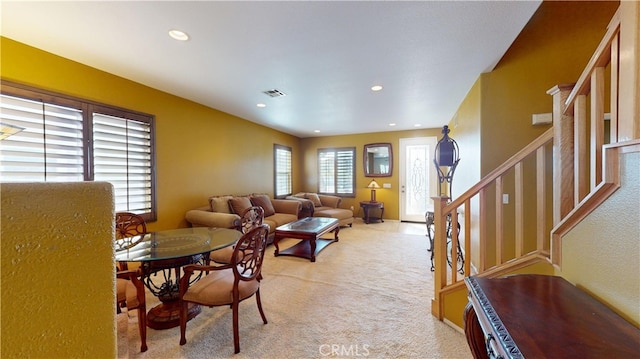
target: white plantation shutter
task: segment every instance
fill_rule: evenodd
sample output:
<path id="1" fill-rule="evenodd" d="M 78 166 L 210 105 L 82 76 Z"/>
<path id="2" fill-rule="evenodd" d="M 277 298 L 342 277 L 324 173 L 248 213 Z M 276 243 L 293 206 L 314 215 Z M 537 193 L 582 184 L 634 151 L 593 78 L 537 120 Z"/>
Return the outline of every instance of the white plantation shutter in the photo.
<path id="1" fill-rule="evenodd" d="M 322 149 L 318 150 L 318 193 L 337 195 L 355 195 L 355 148 L 341 148 L 337 149 Z"/>
<path id="2" fill-rule="evenodd" d="M 289 195 L 292 193 L 292 165 L 291 148 L 289 147 L 278 145 L 274 145 L 274 182 L 275 186 L 274 193 L 274 197 L 281 197 Z"/>
<path id="3" fill-rule="evenodd" d="M 0 103 L 1 123 L 23 128 L 21 131 L 3 140 L 0 145 L 0 170 L 2 177 L 2 182 L 36 182 L 47 181 L 51 182 L 80 181 L 84 180 L 84 167 L 83 124 L 82 111 L 69 107 L 60 106 L 3 95 Z"/>
<path id="4" fill-rule="evenodd" d="M 21 131 L 3 139 L 0 143 L 0 182 L 43 182 L 108 181 L 114 185 L 116 211 L 129 211 L 142 215 L 145 220 L 150 221 L 156 218 L 153 126 L 154 122 L 153 116 L 108 106 L 11 83 L 3 80 L 0 98 L 0 124 L 20 128 Z"/>
<path id="5" fill-rule="evenodd" d="M 336 152 L 336 194 L 354 194 L 354 183 L 355 175 L 354 177 L 355 155 L 355 150 L 341 150 Z"/>
<path id="6" fill-rule="evenodd" d="M 151 127 L 149 123 L 97 113 L 93 113 L 93 159 L 94 181 L 108 181 L 114 186 L 116 211 L 127 211 L 137 213 L 145 213 L 151 211 L 152 179 L 151 172 L 152 164 Z"/>

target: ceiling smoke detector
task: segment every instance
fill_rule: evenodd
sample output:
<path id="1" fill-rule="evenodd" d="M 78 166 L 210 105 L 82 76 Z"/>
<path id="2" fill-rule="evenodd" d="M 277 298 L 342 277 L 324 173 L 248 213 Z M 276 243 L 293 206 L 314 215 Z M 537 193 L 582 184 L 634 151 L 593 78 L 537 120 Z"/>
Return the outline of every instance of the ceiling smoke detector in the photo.
<path id="1" fill-rule="evenodd" d="M 263 91 L 263 93 L 273 98 L 278 97 L 286 96 L 286 94 L 276 89 L 273 89 L 269 90 Z"/>

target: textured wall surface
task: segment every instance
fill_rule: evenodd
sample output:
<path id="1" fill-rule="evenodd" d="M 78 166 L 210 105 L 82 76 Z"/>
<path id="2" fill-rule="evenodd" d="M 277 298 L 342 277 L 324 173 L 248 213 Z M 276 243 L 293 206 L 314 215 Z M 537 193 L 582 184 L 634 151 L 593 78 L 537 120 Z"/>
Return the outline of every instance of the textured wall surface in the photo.
<path id="1" fill-rule="evenodd" d="M 77 183 L 46 183 L 2 184 L 0 188 L 1 204 L 1 352 L 3 358 L 29 357 L 35 358 L 116 358 L 115 277 L 112 240 L 114 216 L 113 191 L 111 184 L 96 182 Z"/>
<path id="2" fill-rule="evenodd" d="M 607 304 L 636 325 L 640 327 L 640 243 L 640 152 L 626 154 L 621 156 L 621 187 L 599 207 L 562 239 L 562 276 Z"/>

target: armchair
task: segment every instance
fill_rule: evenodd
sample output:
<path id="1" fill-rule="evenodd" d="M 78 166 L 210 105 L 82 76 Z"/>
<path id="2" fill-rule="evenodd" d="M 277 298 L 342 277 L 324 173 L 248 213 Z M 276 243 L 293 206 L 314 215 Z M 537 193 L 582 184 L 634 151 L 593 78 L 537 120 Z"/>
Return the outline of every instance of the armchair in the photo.
<path id="1" fill-rule="evenodd" d="M 264 257 L 268 232 L 268 226 L 264 224 L 254 228 L 240 238 L 236 245 L 229 265 L 216 266 L 189 265 L 184 267 L 184 274 L 180 281 L 179 287 L 180 313 L 180 345 L 186 344 L 186 328 L 189 302 L 205 305 L 210 307 L 230 305 L 232 309 L 233 323 L 234 349 L 236 354 L 240 352 L 238 323 L 238 312 L 239 302 L 255 295 L 258 308 L 264 324 L 268 324 L 260 300 L 260 293 L 261 269 Z M 190 284 L 190 279 L 194 272 L 203 272 L 208 273 L 195 283 Z"/>
<path id="2" fill-rule="evenodd" d="M 122 306 L 126 306 L 128 311 L 136 309 L 138 313 L 138 324 L 141 343 L 141 352 L 145 352 L 148 348 L 146 342 L 146 298 L 144 285 L 139 278 L 140 274 L 139 270 L 126 270 L 116 272 L 117 305 L 119 309 Z"/>
<path id="3" fill-rule="evenodd" d="M 254 206 L 245 210 L 241 217 L 241 224 L 240 229 L 242 233 L 247 233 L 254 228 L 262 225 L 264 217 L 264 211 L 262 207 Z M 222 264 L 229 264 L 235 248 L 235 245 L 233 245 L 211 252 L 207 265 L 209 265 L 211 261 Z"/>

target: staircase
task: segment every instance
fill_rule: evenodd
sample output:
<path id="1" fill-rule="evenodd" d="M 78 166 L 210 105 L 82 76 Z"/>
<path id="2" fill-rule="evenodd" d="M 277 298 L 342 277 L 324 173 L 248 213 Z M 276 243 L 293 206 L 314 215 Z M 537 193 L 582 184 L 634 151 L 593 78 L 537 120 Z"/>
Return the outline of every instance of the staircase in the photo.
<path id="1" fill-rule="evenodd" d="M 467 276 L 494 277 L 520 272 L 544 270 L 551 274 L 562 266 L 562 239 L 573 228 L 599 206 L 620 187 L 619 156 L 640 150 L 637 82 L 630 89 L 623 77 L 626 73 L 636 76 L 637 59 L 630 63 L 621 60 L 621 29 L 635 28 L 635 34 L 627 35 L 637 39 L 638 8 L 633 7 L 633 17 L 623 17 L 632 24 L 621 27 L 620 7 L 613 17 L 603 38 L 585 69 L 575 84 L 555 86 L 547 92 L 553 98 L 553 126 L 450 203 L 446 197 L 434 197 L 434 222 L 435 228 L 434 249 L 435 283 L 432 313 L 437 319 L 455 321 L 447 317 L 453 313 L 461 316 L 465 303 L 450 298 L 467 294 L 463 279 Z M 505 213 L 502 195 L 505 185 L 514 188 L 513 212 Z M 457 248 L 464 250 L 463 275 L 450 268 L 459 268 Z M 450 239 L 446 237 L 447 218 L 452 221 Z M 513 230 L 505 231 L 505 221 L 513 221 Z M 638 54 L 637 42 L 632 48 Z"/>

